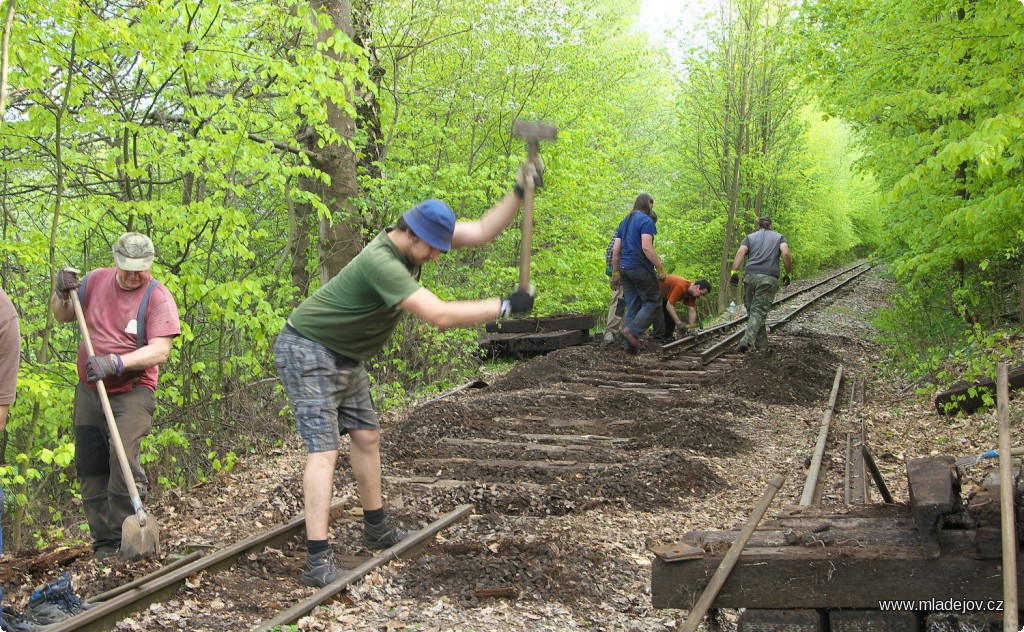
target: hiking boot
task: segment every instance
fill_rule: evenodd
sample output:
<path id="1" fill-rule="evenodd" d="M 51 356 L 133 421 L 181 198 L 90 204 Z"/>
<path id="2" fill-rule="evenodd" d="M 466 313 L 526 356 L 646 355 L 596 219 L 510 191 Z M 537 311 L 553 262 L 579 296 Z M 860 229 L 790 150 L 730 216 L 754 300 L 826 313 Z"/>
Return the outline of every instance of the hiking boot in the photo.
<path id="1" fill-rule="evenodd" d="M 628 344 L 637 349 L 639 349 L 641 345 L 637 338 L 633 333 L 628 327 L 624 327 L 621 329 L 621 333 L 626 340 Z"/>
<path id="2" fill-rule="evenodd" d="M 378 525 L 374 525 L 364 522 L 363 537 L 363 544 L 370 549 L 385 549 L 390 547 L 407 538 L 410 534 L 410 532 L 393 527 L 386 520 Z"/>
<path id="3" fill-rule="evenodd" d="M 93 606 L 79 598 L 74 592 L 72 586 L 72 579 L 70 573 L 66 572 L 58 578 L 48 583 L 33 592 L 26 607 L 26 615 L 31 622 L 41 625 L 48 625 L 66 620 Z"/>
<path id="4" fill-rule="evenodd" d="M 744 343 L 741 342 L 736 348 L 737 352 L 741 353 L 745 353 L 749 350 L 749 346 Z"/>
<path id="5" fill-rule="evenodd" d="M 319 553 L 308 554 L 304 570 L 300 577 L 300 582 L 307 586 L 322 588 L 344 576 L 345 572 L 337 566 L 333 551 L 329 548 Z"/>
<path id="6" fill-rule="evenodd" d="M 610 331 L 606 331 L 603 337 L 604 344 L 611 344 L 615 341 L 614 333 Z"/>
<path id="7" fill-rule="evenodd" d="M 94 549 L 93 558 L 95 560 L 101 560 L 116 556 L 119 551 L 119 546 L 112 544 L 103 544 Z"/>
<path id="8" fill-rule="evenodd" d="M 4 632 L 39 632 L 42 628 L 28 620 L 26 616 L 18 614 L 7 607 L 3 607 L 2 614 L 2 627 L 0 627 Z"/>

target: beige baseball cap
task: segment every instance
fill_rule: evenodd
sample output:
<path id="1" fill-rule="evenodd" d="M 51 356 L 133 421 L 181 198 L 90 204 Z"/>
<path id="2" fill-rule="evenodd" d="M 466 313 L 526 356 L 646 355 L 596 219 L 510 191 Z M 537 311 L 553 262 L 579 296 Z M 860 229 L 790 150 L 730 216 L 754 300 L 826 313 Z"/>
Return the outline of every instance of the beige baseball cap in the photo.
<path id="1" fill-rule="evenodd" d="M 149 270 L 152 264 L 155 253 L 153 242 L 148 236 L 135 232 L 130 232 L 122 235 L 113 246 L 113 257 L 118 268 L 128 271 L 136 272 Z"/>

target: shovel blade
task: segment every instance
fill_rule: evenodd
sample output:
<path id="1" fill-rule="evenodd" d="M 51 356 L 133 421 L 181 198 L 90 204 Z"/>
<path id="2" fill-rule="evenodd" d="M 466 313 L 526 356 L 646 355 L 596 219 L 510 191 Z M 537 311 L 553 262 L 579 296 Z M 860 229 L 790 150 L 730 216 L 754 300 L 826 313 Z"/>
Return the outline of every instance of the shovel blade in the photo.
<path id="1" fill-rule="evenodd" d="M 118 558 L 123 561 L 134 561 L 157 557 L 159 553 L 159 528 L 152 516 L 148 516 L 144 527 L 137 515 L 129 515 L 122 524 L 122 538 Z"/>

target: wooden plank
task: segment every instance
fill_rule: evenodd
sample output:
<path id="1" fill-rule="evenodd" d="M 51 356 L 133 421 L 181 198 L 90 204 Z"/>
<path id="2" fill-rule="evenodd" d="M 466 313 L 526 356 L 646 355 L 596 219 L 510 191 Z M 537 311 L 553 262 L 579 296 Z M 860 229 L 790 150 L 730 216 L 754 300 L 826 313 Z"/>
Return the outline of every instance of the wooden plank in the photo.
<path id="1" fill-rule="evenodd" d="M 852 443 L 852 452 L 850 466 L 850 495 L 852 504 L 862 504 L 866 496 L 866 478 L 864 475 L 866 468 L 860 448 L 863 444 L 860 444 L 859 433 Z"/>
<path id="2" fill-rule="evenodd" d="M 891 547 L 883 551 L 873 547 L 867 550 L 855 547 L 781 547 L 752 549 L 743 554 L 711 606 L 717 608 L 850 608 L 877 609 L 880 600 L 920 600 L 951 596 L 961 599 L 989 600 L 1001 593 L 1002 585 L 999 560 L 977 560 L 962 556 L 945 555 L 939 559 L 922 559 L 918 547 Z M 691 609 L 721 561 L 721 555 L 688 561 L 667 563 L 656 558 L 652 565 L 652 607 L 657 608 Z"/>
<path id="3" fill-rule="evenodd" d="M 547 332 L 566 330 L 589 330 L 595 326 L 593 315 L 562 315 L 549 317 L 533 318 L 508 319 L 486 324 L 485 330 L 490 333 L 524 333 Z"/>
<path id="4" fill-rule="evenodd" d="M 585 343 L 589 340 L 589 334 L 581 330 L 568 330 L 551 332 L 527 334 L 493 334 L 481 340 L 479 344 L 493 354 L 498 355 L 524 355 L 545 353 L 558 349 Z"/>
<path id="5" fill-rule="evenodd" d="M 939 414 L 952 415 L 958 412 L 971 413 L 985 406 L 983 398 L 986 393 L 993 402 L 996 398 L 994 380 L 981 380 L 968 384 L 962 384 L 941 392 L 936 396 L 934 401 L 936 409 Z M 1008 388 L 1012 390 L 1024 387 L 1024 363 L 1008 371 Z"/>
<path id="6" fill-rule="evenodd" d="M 769 528 L 790 529 L 801 531 L 827 528 L 832 529 L 916 529 L 909 513 L 905 511 L 905 515 L 897 517 L 878 517 L 843 515 L 827 516 L 784 516 L 765 521 L 764 526 Z"/>
<path id="7" fill-rule="evenodd" d="M 479 460 L 466 458 L 454 458 L 432 459 L 425 458 L 411 460 L 412 464 L 436 470 L 438 467 L 448 465 L 457 466 L 474 465 L 480 467 L 509 468 L 518 468 L 570 472 L 619 467 L 619 464 L 605 463 L 581 463 L 577 461 L 567 460 L 538 461 L 505 459 L 483 459 Z"/>
<path id="8" fill-rule="evenodd" d="M 527 489 L 541 491 L 549 488 L 545 485 L 524 481 L 517 481 L 513 483 L 505 481 L 468 480 L 454 479 L 444 479 L 433 477 L 413 477 L 387 476 L 383 479 L 390 484 L 410 484 L 442 489 L 453 489 L 466 487 L 473 488 L 482 485 L 498 488 L 514 488 L 518 490 Z"/>
<path id="9" fill-rule="evenodd" d="M 960 478 L 953 457 L 944 455 L 914 459 L 907 461 L 907 473 L 911 514 L 921 536 L 921 542 L 925 555 L 931 559 L 938 558 L 941 554 L 938 538 L 944 516 L 962 509 L 960 497 Z"/>
<path id="10" fill-rule="evenodd" d="M 877 466 L 871 453 L 866 445 L 861 445 L 861 451 L 865 467 L 871 475 L 874 482 L 885 503 L 894 503 L 893 498 L 882 476 L 881 472 Z"/>
<path id="11" fill-rule="evenodd" d="M 623 444 L 632 441 L 628 438 L 619 438 L 601 435 L 571 435 L 549 434 L 524 434 L 514 433 L 518 436 L 531 441 L 541 441 L 591 443 L 602 444 L 606 443 L 617 444 Z"/>
<path id="12" fill-rule="evenodd" d="M 493 439 L 468 439 L 450 438 L 446 437 L 441 439 L 441 443 L 447 445 L 476 447 L 483 446 L 487 446 L 545 452 L 548 453 L 564 453 L 568 451 L 580 451 L 585 452 L 591 450 L 591 446 L 585 445 L 548 445 L 542 444 L 492 440 Z"/>
<path id="13" fill-rule="evenodd" d="M 919 533 L 912 527 L 902 529 L 882 528 L 836 529 L 831 528 L 798 530 L 786 528 L 759 528 L 752 534 L 748 547 L 752 550 L 759 548 L 791 547 L 795 550 L 801 547 L 849 547 L 862 547 L 871 546 L 884 548 L 896 546 L 912 549 L 919 546 Z M 730 531 L 694 531 L 683 535 L 683 541 L 688 544 L 718 553 L 723 546 L 728 546 L 735 539 L 735 533 Z M 940 541 L 953 549 L 962 550 L 967 557 L 991 559 L 974 553 L 973 548 L 978 534 L 973 530 L 943 530 L 940 535 Z"/>

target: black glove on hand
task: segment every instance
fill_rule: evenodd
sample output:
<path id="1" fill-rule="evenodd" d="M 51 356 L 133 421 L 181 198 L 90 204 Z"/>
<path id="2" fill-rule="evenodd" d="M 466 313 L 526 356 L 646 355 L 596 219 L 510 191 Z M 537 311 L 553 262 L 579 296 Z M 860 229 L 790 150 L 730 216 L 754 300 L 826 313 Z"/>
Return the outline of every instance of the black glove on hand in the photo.
<path id="1" fill-rule="evenodd" d="M 536 190 L 540 188 L 543 184 L 543 177 L 544 167 L 543 162 L 538 155 L 535 163 L 531 161 L 524 162 L 520 167 L 517 173 L 513 189 L 520 198 L 524 198 L 524 193 L 532 181 L 532 187 Z"/>
<path id="2" fill-rule="evenodd" d="M 85 366 L 87 382 L 91 384 L 112 375 L 121 376 L 124 371 L 124 365 L 121 356 L 114 354 L 99 356 L 91 356 L 87 358 Z"/>
<path id="3" fill-rule="evenodd" d="M 731 271 L 731 276 L 729 281 L 729 285 L 734 287 L 739 285 L 739 275 L 738 271 Z"/>
<path id="4" fill-rule="evenodd" d="M 518 289 L 511 294 L 507 299 L 503 300 L 499 314 L 499 317 L 506 317 L 512 315 L 517 315 L 532 311 L 534 304 L 533 287 L 531 286 L 530 291 Z"/>
<path id="5" fill-rule="evenodd" d="M 81 286 L 81 282 L 78 276 L 78 270 L 71 268 L 65 268 L 57 273 L 55 283 L 55 292 L 61 300 L 66 301 L 70 298 L 70 293 L 76 290 Z"/>
<path id="6" fill-rule="evenodd" d="M 688 326 L 684 323 L 680 322 L 681 323 L 676 324 L 675 330 L 681 334 L 685 334 L 689 332 Z"/>
<path id="7" fill-rule="evenodd" d="M 791 281 L 790 274 L 788 273 L 784 273 L 782 278 L 782 282 L 783 286 L 789 286 Z"/>

